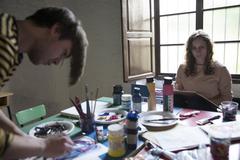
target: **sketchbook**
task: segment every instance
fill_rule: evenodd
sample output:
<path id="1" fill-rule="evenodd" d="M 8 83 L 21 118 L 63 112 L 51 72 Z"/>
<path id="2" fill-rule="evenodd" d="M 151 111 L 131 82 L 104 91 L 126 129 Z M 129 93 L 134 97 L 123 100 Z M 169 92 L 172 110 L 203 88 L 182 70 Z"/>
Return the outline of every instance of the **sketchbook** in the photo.
<path id="1" fill-rule="evenodd" d="M 215 104 L 205 97 L 196 92 L 192 91 L 183 91 L 175 90 L 174 93 L 174 106 L 182 108 L 188 108 L 201 110 L 212 111 L 217 111 L 221 109 Z"/>
<path id="2" fill-rule="evenodd" d="M 150 131 L 146 132 L 141 136 L 144 138 L 151 141 L 152 142 L 166 150 L 173 151 L 184 149 L 188 149 L 197 147 L 199 144 L 203 144 L 208 145 L 209 143 L 209 139 L 207 135 L 198 127 L 185 126 L 183 125 L 178 124 L 173 128 L 167 130 L 159 131 Z"/>

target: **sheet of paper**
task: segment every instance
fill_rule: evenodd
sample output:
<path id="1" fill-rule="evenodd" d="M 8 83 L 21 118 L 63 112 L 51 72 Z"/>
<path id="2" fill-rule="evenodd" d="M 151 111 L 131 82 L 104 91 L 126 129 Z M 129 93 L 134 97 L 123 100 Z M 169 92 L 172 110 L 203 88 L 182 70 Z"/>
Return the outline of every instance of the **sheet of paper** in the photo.
<path id="1" fill-rule="evenodd" d="M 187 148 L 192 148 L 197 146 L 200 144 L 209 144 L 209 138 L 199 127 L 195 127 L 185 126 L 179 124 L 175 126 L 175 127 L 168 130 L 158 131 L 149 131 L 143 134 L 143 137 L 151 141 L 160 146 L 164 149 L 171 151 Z"/>
<path id="2" fill-rule="evenodd" d="M 224 133 L 227 129 L 231 134 L 231 139 L 234 140 L 240 140 L 240 125 L 239 121 L 232 121 L 230 122 L 223 122 L 219 124 L 215 124 L 203 126 L 201 126 L 201 130 L 202 129 L 209 134 L 210 133 L 211 135 L 211 130 L 217 131 L 221 131 L 221 129 Z"/>
<path id="3" fill-rule="evenodd" d="M 83 137 L 78 139 L 74 139 L 73 142 L 75 143 L 72 151 L 62 156 L 53 159 L 56 160 L 64 160 L 69 159 L 74 160 L 91 159 L 96 159 L 101 155 L 107 153 L 108 149 L 107 147 L 102 144 L 98 143 L 96 145 L 94 139 L 91 138 L 87 136 L 85 136 Z"/>

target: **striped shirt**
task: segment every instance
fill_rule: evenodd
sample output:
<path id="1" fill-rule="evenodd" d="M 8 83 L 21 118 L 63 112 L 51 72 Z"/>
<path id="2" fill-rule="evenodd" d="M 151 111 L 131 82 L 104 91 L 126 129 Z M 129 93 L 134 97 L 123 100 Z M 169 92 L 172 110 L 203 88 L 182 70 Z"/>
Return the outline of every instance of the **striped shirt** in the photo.
<path id="1" fill-rule="evenodd" d="M 14 17 L 8 14 L 4 13 L 0 14 L 0 87 L 3 87 L 6 81 L 8 81 L 10 76 L 12 76 L 13 72 L 14 70 L 15 72 L 16 66 L 18 66 L 21 62 L 21 58 L 19 58 L 23 56 L 18 51 L 19 47 L 18 46 L 18 35 L 16 21 Z"/>

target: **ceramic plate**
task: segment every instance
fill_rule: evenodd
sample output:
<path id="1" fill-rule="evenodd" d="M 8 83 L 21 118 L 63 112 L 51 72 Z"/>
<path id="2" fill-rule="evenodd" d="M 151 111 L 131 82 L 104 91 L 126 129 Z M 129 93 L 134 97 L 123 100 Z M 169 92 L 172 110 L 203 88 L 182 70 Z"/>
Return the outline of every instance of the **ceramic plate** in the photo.
<path id="1" fill-rule="evenodd" d="M 123 110 L 115 109 L 105 109 L 107 110 L 102 110 L 102 111 L 95 114 L 95 122 L 99 124 L 110 124 L 120 122 L 124 120 L 125 119 L 126 119 L 127 112 Z"/>
<path id="2" fill-rule="evenodd" d="M 178 121 L 177 116 L 169 112 L 153 111 L 148 111 L 150 112 L 146 112 L 142 113 L 139 115 L 140 117 L 139 121 L 145 126 L 150 127 L 169 127 L 174 125 L 177 124 Z M 151 120 L 162 119 L 164 118 L 165 119 L 171 118 L 170 119 L 174 118 L 173 119 L 173 120 L 154 121 Z"/>
<path id="3" fill-rule="evenodd" d="M 69 121 L 50 121 L 38 125 L 34 127 L 29 131 L 29 135 L 31 136 L 40 137 L 44 138 L 48 136 L 55 135 L 63 133 L 68 134 L 72 132 L 74 128 L 75 127 L 73 123 Z M 42 130 L 42 134 L 37 134 L 41 132 Z"/>

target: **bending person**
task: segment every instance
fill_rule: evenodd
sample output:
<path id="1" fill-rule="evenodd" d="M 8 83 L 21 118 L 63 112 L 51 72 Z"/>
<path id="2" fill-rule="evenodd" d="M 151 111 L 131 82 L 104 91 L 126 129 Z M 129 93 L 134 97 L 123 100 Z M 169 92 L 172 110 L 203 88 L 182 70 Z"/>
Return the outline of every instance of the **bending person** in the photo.
<path id="1" fill-rule="evenodd" d="M 73 85 L 78 81 L 82 74 L 84 69 L 86 59 L 86 55 L 88 43 L 86 35 L 79 21 L 71 11 L 67 8 L 47 7 L 39 10 L 32 15 L 28 16 L 25 20 L 18 20 L 13 16 L 6 13 L 0 14 L 0 86 L 2 87 L 9 79 L 18 66 L 22 61 L 23 55 L 27 55 L 32 63 L 36 65 L 50 65 L 52 64 L 57 65 L 66 58 L 71 57 L 69 85 Z M 59 156 L 71 150 L 73 143 L 69 137 L 65 136 L 46 138 L 48 139 L 34 138 L 25 134 L 11 121 L 5 116 L 0 109 L 0 159 L 15 159 L 29 157 L 36 155 L 40 155 L 48 157 L 52 157 Z"/>

